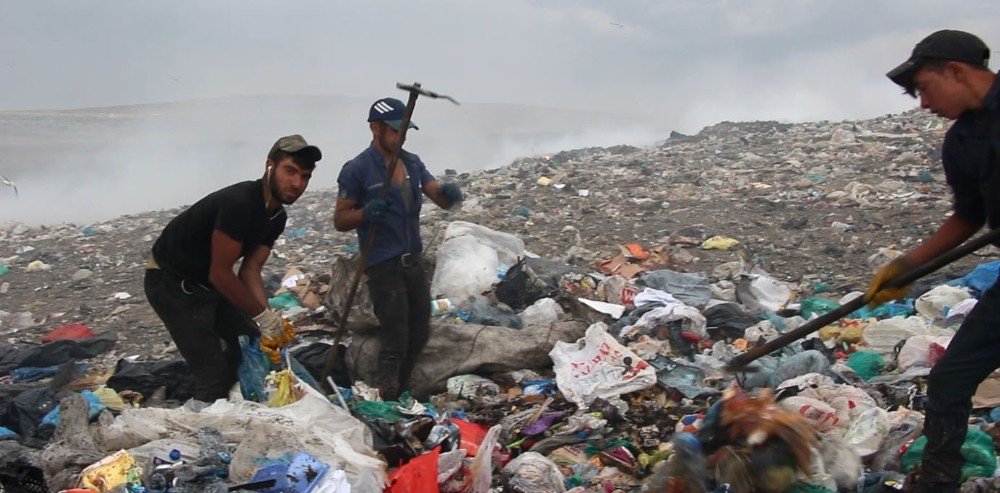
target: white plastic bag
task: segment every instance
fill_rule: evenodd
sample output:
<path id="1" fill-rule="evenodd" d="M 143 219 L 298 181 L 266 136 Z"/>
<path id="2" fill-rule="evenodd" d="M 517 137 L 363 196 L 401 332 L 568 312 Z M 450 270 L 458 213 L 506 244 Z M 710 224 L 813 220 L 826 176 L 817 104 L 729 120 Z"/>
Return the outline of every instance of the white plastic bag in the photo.
<path id="1" fill-rule="evenodd" d="M 503 474 L 506 479 L 505 484 L 514 491 L 525 493 L 560 493 L 565 492 L 565 478 L 557 465 L 545 456 L 536 452 L 526 452 L 509 462 L 502 470 Z"/>
<path id="2" fill-rule="evenodd" d="M 498 438 L 503 426 L 498 424 L 490 428 L 486 435 L 470 465 L 470 473 L 472 477 L 471 493 L 488 493 L 490 489 L 491 485 L 493 469 L 493 452 L 498 443 Z"/>
<path id="3" fill-rule="evenodd" d="M 932 335 L 933 331 L 927 319 L 919 316 L 904 317 L 898 316 L 876 322 L 865 328 L 862 335 L 863 340 L 870 350 L 877 352 L 885 356 L 891 354 L 895 346 L 901 341 L 917 335 Z"/>
<path id="4" fill-rule="evenodd" d="M 928 319 L 935 320 L 943 317 L 943 313 L 946 308 L 953 306 L 971 297 L 967 288 L 963 287 L 956 287 L 945 285 L 939 285 L 917 298 L 914 305 L 917 312 Z"/>
<path id="5" fill-rule="evenodd" d="M 622 394 L 647 388 L 657 384 L 656 371 L 646 362 L 618 342 L 607 333 L 605 323 L 595 323 L 587 329 L 585 336 L 574 343 L 557 342 L 549 354 L 554 364 L 557 385 L 567 399 L 582 407 L 587 405 L 595 399 L 616 397 Z"/>
<path id="6" fill-rule="evenodd" d="M 543 298 L 526 308 L 519 314 L 523 323 L 528 326 L 541 325 L 548 325 L 558 321 L 560 317 L 564 312 L 558 303 L 553 298 Z"/>
<path id="7" fill-rule="evenodd" d="M 930 348 L 931 344 L 937 344 L 946 348 L 950 342 L 953 336 L 948 334 L 936 336 L 924 335 L 919 335 L 908 338 L 905 343 L 898 356 L 898 363 L 899 369 L 904 371 L 915 366 L 930 367 Z"/>
<path id="8" fill-rule="evenodd" d="M 800 396 L 793 396 L 778 402 L 781 406 L 790 411 L 798 413 L 807 419 L 816 431 L 820 433 L 826 433 L 836 428 L 840 423 L 840 419 L 835 408 L 826 403 L 816 399 Z"/>
<path id="9" fill-rule="evenodd" d="M 886 411 L 877 407 L 872 407 L 861 413 L 857 418 L 853 420 L 843 438 L 851 445 L 860 456 L 867 457 L 878 452 L 890 429 L 889 417 Z"/>
<path id="10" fill-rule="evenodd" d="M 523 240 L 513 235 L 495 231 L 485 227 L 471 223 L 457 221 L 450 223 L 444 234 L 444 239 L 437 251 L 436 264 L 431 290 L 433 295 L 441 296 L 454 300 L 464 300 L 470 296 L 481 297 L 481 293 L 489 290 L 493 284 L 499 281 L 498 269 L 513 266 L 525 253 Z"/>
<path id="11" fill-rule="evenodd" d="M 787 284 L 765 275 L 753 275 L 739 279 L 736 289 L 736 296 L 739 302 L 755 313 L 763 311 L 775 312 L 785 307 L 792 298 L 793 292 Z"/>

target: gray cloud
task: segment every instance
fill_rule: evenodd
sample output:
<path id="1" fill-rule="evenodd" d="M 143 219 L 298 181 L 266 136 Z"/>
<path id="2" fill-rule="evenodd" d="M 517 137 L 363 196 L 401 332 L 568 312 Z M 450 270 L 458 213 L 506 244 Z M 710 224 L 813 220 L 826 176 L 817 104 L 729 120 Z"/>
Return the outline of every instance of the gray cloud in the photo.
<path id="1" fill-rule="evenodd" d="M 410 140 L 437 173 L 448 167 L 467 170 L 501 165 L 518 156 L 587 145 L 651 144 L 672 129 L 689 132 L 722 120 L 778 119 L 791 121 L 856 119 L 909 109 L 917 104 L 886 80 L 883 73 L 907 57 L 915 41 L 940 28 L 963 28 L 978 34 L 989 44 L 1000 47 L 1000 2 L 985 0 L 946 2 L 927 0 L 740 0 L 626 1 L 570 0 L 479 2 L 436 0 L 404 2 L 181 0 L 168 2 L 40 0 L 0 2 L 0 172 L 17 180 L 23 196 L 14 202 L 0 190 L 0 220 L 15 218 L 42 221 L 103 219 L 113 214 L 190 203 L 206 191 L 259 173 L 260 155 L 278 135 L 299 131 L 323 147 L 330 171 L 318 172 L 314 186 L 334 186 L 337 167 L 366 144 L 365 107 L 374 98 L 395 93 L 394 82 L 419 81 L 466 103 L 460 108 L 422 101 L 415 118 L 425 127 Z M 21 110 L 49 110 L 173 102 L 181 104 L 62 113 L 26 113 Z M 281 96 L 273 98 L 239 98 L 250 95 Z M 50 207 L 60 202 L 70 213 Z M 153 182 L 156 189 L 136 194 Z"/>

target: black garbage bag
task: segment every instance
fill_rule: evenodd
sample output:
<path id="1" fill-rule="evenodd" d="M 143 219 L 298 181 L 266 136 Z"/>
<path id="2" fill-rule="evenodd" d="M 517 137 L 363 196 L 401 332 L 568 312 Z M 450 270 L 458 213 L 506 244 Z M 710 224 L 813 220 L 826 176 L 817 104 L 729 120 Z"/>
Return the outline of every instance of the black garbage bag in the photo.
<path id="1" fill-rule="evenodd" d="M 33 446 L 42 446 L 50 438 L 53 431 L 50 427 L 41 427 L 41 419 L 56 406 L 61 398 L 73 394 L 69 392 L 46 386 L 29 389 L 12 398 L 5 398 L 0 401 L 0 426 L 6 427 L 19 435 L 23 443 Z"/>
<path id="2" fill-rule="evenodd" d="M 0 491 L 11 493 L 45 493 L 49 491 L 42 469 L 29 458 L 31 450 L 14 441 L 2 441 L 0 445 Z"/>
<path id="3" fill-rule="evenodd" d="M 706 324 L 710 332 L 714 329 L 721 332 L 720 336 L 726 338 L 742 338 L 746 329 L 754 325 L 759 322 L 758 318 L 750 313 L 740 305 L 735 303 L 721 303 L 707 308 L 703 311 L 706 320 Z"/>
<path id="4" fill-rule="evenodd" d="M 315 342 L 309 345 L 292 350 L 292 357 L 299 361 L 302 365 L 317 382 L 320 380 L 324 368 L 332 345 L 321 342 Z M 335 358 L 331 376 L 336 384 L 341 387 L 350 388 L 353 382 L 350 377 L 345 360 L 345 356 L 346 352 L 344 346 L 340 346 Z"/>
<path id="5" fill-rule="evenodd" d="M 562 276 L 579 270 L 570 265 L 555 261 L 538 258 L 524 258 L 508 270 L 494 289 L 497 299 L 517 311 L 521 311 L 540 299 L 557 295 L 561 289 Z"/>
<path id="6" fill-rule="evenodd" d="M 34 367 L 46 367 L 58 365 L 72 360 L 87 359 L 97 356 L 111 349 L 117 341 L 117 333 L 109 331 L 90 338 L 78 340 L 59 340 L 44 344 L 20 347 L 5 345 L 0 345 L 0 375 L 5 375 L 15 368 L 27 366 Z"/>
<path id="7" fill-rule="evenodd" d="M 107 386 L 119 392 L 126 390 L 130 390 L 141 393 L 144 397 L 148 398 L 160 387 L 165 387 L 165 398 L 169 400 L 186 401 L 194 396 L 194 378 L 189 371 L 186 362 L 182 360 L 151 362 L 132 362 L 122 359 L 117 362 L 115 372 L 107 382 Z"/>

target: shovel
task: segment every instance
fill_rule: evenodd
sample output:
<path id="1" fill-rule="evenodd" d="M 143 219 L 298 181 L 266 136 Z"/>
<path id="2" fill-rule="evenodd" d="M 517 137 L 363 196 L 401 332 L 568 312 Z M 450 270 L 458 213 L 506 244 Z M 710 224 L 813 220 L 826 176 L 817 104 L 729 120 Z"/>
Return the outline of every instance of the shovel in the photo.
<path id="1" fill-rule="evenodd" d="M 864 306 L 868 302 L 863 295 L 848 302 L 836 309 L 808 322 L 801 326 L 733 358 L 726 366 L 726 372 L 741 372 L 750 363 L 760 358 L 786 346 L 854 312 Z M 959 259 L 992 243 L 1000 241 L 1000 227 L 971 240 L 886 283 L 885 287 L 895 287 L 908 285 L 922 277 L 935 271 Z"/>

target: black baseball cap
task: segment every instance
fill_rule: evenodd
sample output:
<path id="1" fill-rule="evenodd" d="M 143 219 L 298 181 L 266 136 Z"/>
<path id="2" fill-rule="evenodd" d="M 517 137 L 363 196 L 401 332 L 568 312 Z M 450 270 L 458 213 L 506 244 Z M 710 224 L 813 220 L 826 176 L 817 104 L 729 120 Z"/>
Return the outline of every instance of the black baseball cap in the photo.
<path id="1" fill-rule="evenodd" d="M 908 94 L 915 95 L 913 78 L 917 71 L 928 61 L 934 60 L 957 61 L 979 66 L 987 67 L 990 51 L 986 44 L 978 37 L 967 32 L 955 30 L 941 30 L 931 34 L 919 42 L 914 48 L 909 59 L 886 74 L 893 82 L 905 89 Z"/>

